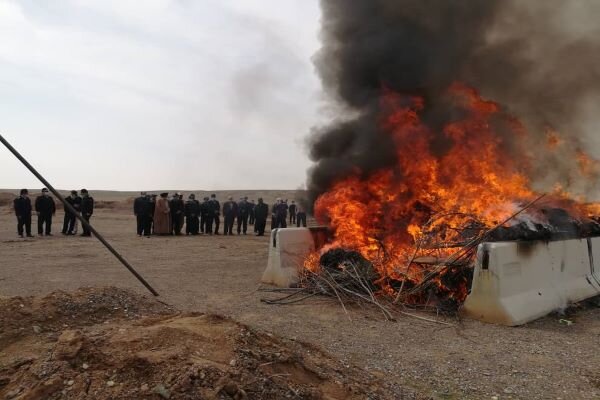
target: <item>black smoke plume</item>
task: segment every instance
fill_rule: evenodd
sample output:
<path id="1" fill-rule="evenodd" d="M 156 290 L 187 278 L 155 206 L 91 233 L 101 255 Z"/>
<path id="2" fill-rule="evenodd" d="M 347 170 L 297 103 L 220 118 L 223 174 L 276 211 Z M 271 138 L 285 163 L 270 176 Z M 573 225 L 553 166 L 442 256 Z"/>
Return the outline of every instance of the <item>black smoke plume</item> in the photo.
<path id="1" fill-rule="evenodd" d="M 420 118 L 434 131 L 453 118 L 454 111 L 443 104 L 441 93 L 454 82 L 462 82 L 477 89 L 485 98 L 502 104 L 506 113 L 521 119 L 529 133 L 529 146 L 512 149 L 510 138 L 502 141 L 514 157 L 529 157 L 534 163 L 528 173 L 538 190 L 546 190 L 557 183 L 581 194 L 593 194 L 596 182 L 583 181 L 579 176 L 574 161 L 578 152 L 584 150 L 595 157 L 600 141 L 592 132 L 596 121 L 594 105 L 600 98 L 600 1 L 556 0 L 530 2 L 503 0 L 481 0 L 459 1 L 436 0 L 321 0 L 322 14 L 321 48 L 314 58 L 324 89 L 340 114 L 329 125 L 315 129 L 309 140 L 309 155 L 314 164 L 307 175 L 311 204 L 319 194 L 328 190 L 334 181 L 358 170 L 365 174 L 394 164 L 394 147 L 387 134 L 379 131 L 377 122 L 382 85 L 399 93 L 421 96 L 427 105 Z M 561 138 L 561 151 L 554 154 L 542 150 L 550 128 Z M 433 154 L 443 154 L 447 139 L 441 135 L 431 143 Z"/>

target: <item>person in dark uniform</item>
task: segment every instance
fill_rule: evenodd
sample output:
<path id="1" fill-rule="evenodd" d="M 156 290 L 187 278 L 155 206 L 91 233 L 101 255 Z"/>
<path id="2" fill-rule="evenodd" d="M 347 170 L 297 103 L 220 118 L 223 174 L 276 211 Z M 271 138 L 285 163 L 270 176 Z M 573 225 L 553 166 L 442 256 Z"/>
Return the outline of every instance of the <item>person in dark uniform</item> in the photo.
<path id="1" fill-rule="evenodd" d="M 224 235 L 232 235 L 234 222 L 236 217 L 238 214 L 238 204 L 233 201 L 233 197 L 229 196 L 227 201 L 223 204 L 223 210 L 222 208 L 224 220 Z"/>
<path id="2" fill-rule="evenodd" d="M 288 199 L 285 199 L 282 204 L 280 208 L 280 217 L 279 215 L 280 221 L 280 227 L 282 228 L 286 228 L 287 226 L 287 219 L 289 206 L 288 205 Z"/>
<path id="3" fill-rule="evenodd" d="M 183 227 L 183 219 L 185 215 L 185 203 L 183 202 L 182 197 L 178 192 L 172 198 L 169 205 L 170 205 L 172 234 L 176 235 L 180 235 Z"/>
<path id="4" fill-rule="evenodd" d="M 152 236 L 154 233 L 154 216 L 156 208 L 157 194 L 152 194 L 154 195 L 148 196 L 149 206 L 149 231 Z"/>
<path id="5" fill-rule="evenodd" d="M 41 237 L 45 231 L 46 236 L 52 236 L 52 219 L 56 212 L 56 206 L 53 198 L 49 196 L 49 192 L 47 188 L 42 188 L 42 194 L 36 198 L 35 206 L 35 210 L 37 214 L 38 218 L 38 233 Z"/>
<path id="6" fill-rule="evenodd" d="M 185 204 L 186 228 L 186 235 L 199 235 L 199 225 L 200 207 L 200 203 L 195 198 L 195 194 L 190 194 L 188 199 Z"/>
<path id="7" fill-rule="evenodd" d="M 296 219 L 297 207 L 294 200 L 293 200 L 289 206 L 289 224 L 292 225 L 296 224 Z"/>
<path id="8" fill-rule="evenodd" d="M 75 215 L 70 212 L 65 205 L 64 210 L 65 213 L 62 234 L 65 235 L 74 235 L 74 231 L 76 223 L 76 219 Z M 65 199 L 77 212 L 80 212 L 82 199 L 78 195 L 78 191 L 72 190 L 70 196 Z"/>
<path id="9" fill-rule="evenodd" d="M 305 211 L 300 207 L 298 207 L 297 216 L 297 227 L 307 227 L 307 216 Z"/>
<path id="10" fill-rule="evenodd" d="M 286 228 L 287 226 L 287 212 L 288 208 L 287 204 L 283 201 L 279 200 L 278 204 L 274 207 L 275 219 L 274 229 L 275 228 Z"/>
<path id="11" fill-rule="evenodd" d="M 215 226 L 214 231 L 214 235 L 219 235 L 221 208 L 219 201 L 216 198 L 216 194 L 212 194 L 209 203 L 209 207 L 210 217 Z M 212 235 L 212 223 L 210 233 Z"/>
<path id="12" fill-rule="evenodd" d="M 277 218 L 277 210 L 281 200 L 280 198 L 277 198 L 274 203 L 271 211 L 271 230 L 274 230 L 277 226 L 278 223 Z"/>
<path id="13" fill-rule="evenodd" d="M 264 203 L 262 198 L 258 198 L 258 204 L 256 204 L 254 212 L 255 216 L 255 227 L 257 236 L 264 236 L 266 225 L 267 218 L 269 213 L 269 209 L 268 205 Z"/>
<path id="14" fill-rule="evenodd" d="M 203 201 L 200 206 L 200 232 L 204 234 L 204 233 L 208 233 L 207 224 L 209 212 L 209 197 L 204 197 Z"/>
<path id="15" fill-rule="evenodd" d="M 151 218 L 150 216 L 152 211 L 151 208 L 151 201 L 149 197 L 146 192 L 142 192 L 140 197 L 136 198 L 134 202 L 134 214 L 137 220 L 137 233 L 140 238 L 143 234 L 148 237 L 151 233 Z"/>
<path id="16" fill-rule="evenodd" d="M 245 236 L 247 233 L 247 229 L 250 210 L 250 204 L 247 200 L 247 197 L 243 197 L 238 204 L 237 223 L 237 233 L 239 236 L 242 232 Z"/>
<path id="17" fill-rule="evenodd" d="M 180 214 L 179 219 L 179 225 L 181 228 L 182 231 L 185 223 L 185 203 L 183 194 L 179 193 L 179 199 L 181 203 L 182 205 L 183 203 L 183 212 Z"/>
<path id="18" fill-rule="evenodd" d="M 94 201 L 93 197 L 91 197 L 86 189 L 82 189 L 81 192 L 82 196 L 81 201 L 81 215 L 83 219 L 89 223 L 94 211 Z M 91 232 L 88 227 L 84 225 L 83 228 L 83 232 L 81 236 L 86 237 L 91 237 Z"/>
<path id="19" fill-rule="evenodd" d="M 32 208 L 31 201 L 29 198 L 29 194 L 27 189 L 22 189 L 20 192 L 20 196 L 13 201 L 15 214 L 17 218 L 17 227 L 18 235 L 22 238 L 24 237 L 24 233 L 26 233 L 28 237 L 34 237 L 31 233 L 31 220 Z"/>
<path id="20" fill-rule="evenodd" d="M 255 223 L 255 215 L 254 213 L 256 205 L 254 200 L 252 200 L 249 204 L 249 223 L 250 225 L 254 225 Z"/>
<path id="21" fill-rule="evenodd" d="M 213 233 L 214 215 L 213 204 L 209 199 L 205 206 L 206 211 L 205 224 L 205 234 L 207 234 L 212 235 Z"/>
<path id="22" fill-rule="evenodd" d="M 133 204 L 133 208 L 134 216 L 136 216 L 136 229 L 137 235 L 141 237 L 143 232 L 142 211 L 145 199 L 146 199 L 146 193 L 141 191 L 141 197 L 135 198 Z"/>

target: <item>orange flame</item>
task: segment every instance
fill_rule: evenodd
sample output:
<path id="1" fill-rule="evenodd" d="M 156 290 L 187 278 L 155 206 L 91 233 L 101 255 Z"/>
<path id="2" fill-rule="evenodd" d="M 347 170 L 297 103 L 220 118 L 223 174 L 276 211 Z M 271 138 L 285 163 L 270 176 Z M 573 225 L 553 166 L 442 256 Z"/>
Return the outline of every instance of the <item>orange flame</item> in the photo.
<path id="1" fill-rule="evenodd" d="M 415 264 L 407 266 L 425 232 L 439 232 L 440 241 L 447 243 L 459 242 L 466 228 L 475 221 L 489 228 L 518 211 L 520 206 L 536 197 L 527 173 L 531 162 L 526 158 L 517 160 L 510 157 L 507 148 L 525 142 L 528 133 L 517 120 L 505 114 L 496 103 L 482 99 L 475 90 L 456 82 L 447 91 L 445 99 L 465 110 L 464 114 L 444 126 L 441 131 L 448 143 L 441 156 L 432 152 L 433 132 L 420 120 L 420 114 L 424 109 L 424 99 L 403 96 L 387 89 L 382 90 L 380 127 L 390 135 L 396 149 L 396 165 L 364 176 L 360 171 L 335 183 L 329 190 L 318 198 L 315 204 L 315 216 L 320 222 L 329 224 L 334 230 L 334 240 L 330 247 L 341 247 L 359 252 L 373 263 L 382 276 L 400 280 L 406 279 L 416 282 L 423 276 L 424 270 Z M 582 153 L 578 158 L 579 167 L 584 174 L 597 167 L 596 161 Z M 459 285 L 454 297 L 461 302 L 467 296 L 467 282 Z M 561 143 L 555 131 L 548 134 L 548 147 L 555 148 Z M 306 262 L 306 267 L 314 271 L 320 259 L 313 254 Z M 454 250 L 435 248 L 436 257 L 447 257 Z M 510 137 L 513 143 L 503 143 L 502 137 Z M 569 194 L 559 193 L 556 197 L 565 199 Z M 435 281 L 442 287 L 443 276 Z M 498 129 L 504 130 L 502 135 L 498 134 Z M 440 217 L 432 220 L 432 215 Z"/>

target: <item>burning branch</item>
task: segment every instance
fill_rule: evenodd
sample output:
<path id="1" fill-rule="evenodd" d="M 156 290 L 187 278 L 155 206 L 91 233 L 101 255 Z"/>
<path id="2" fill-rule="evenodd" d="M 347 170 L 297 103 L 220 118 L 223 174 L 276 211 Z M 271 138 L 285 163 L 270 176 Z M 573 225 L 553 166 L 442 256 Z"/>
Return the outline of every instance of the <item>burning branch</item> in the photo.
<path id="1" fill-rule="evenodd" d="M 539 201 L 544 198 L 548 194 L 543 194 L 528 203 L 518 211 L 500 223 L 488 230 L 481 236 L 472 240 L 472 241 L 449 257 L 443 264 L 437 265 L 435 269 L 425 276 L 420 283 L 410 290 L 409 295 L 414 295 L 421 292 L 426 289 L 432 280 L 439 275 L 450 266 L 462 259 L 471 259 L 478 246 L 488 238 L 494 231 L 503 226 Z M 401 293 L 400 291 L 396 300 L 398 301 Z"/>

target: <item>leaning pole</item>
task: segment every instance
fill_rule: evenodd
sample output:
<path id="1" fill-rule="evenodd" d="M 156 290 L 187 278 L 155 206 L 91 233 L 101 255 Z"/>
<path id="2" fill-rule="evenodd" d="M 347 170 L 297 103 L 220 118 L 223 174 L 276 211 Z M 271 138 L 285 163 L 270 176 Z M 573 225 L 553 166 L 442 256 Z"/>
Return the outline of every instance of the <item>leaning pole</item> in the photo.
<path id="1" fill-rule="evenodd" d="M 131 266 L 127 260 L 110 245 L 99 232 L 80 215 L 71 204 L 69 204 L 61 194 L 35 169 L 10 143 L 0 134 L 0 142 L 30 171 L 58 198 L 68 211 L 72 213 L 82 224 L 84 226 L 91 231 L 94 235 L 129 271 L 155 296 L 159 296 L 157 291 Z"/>

